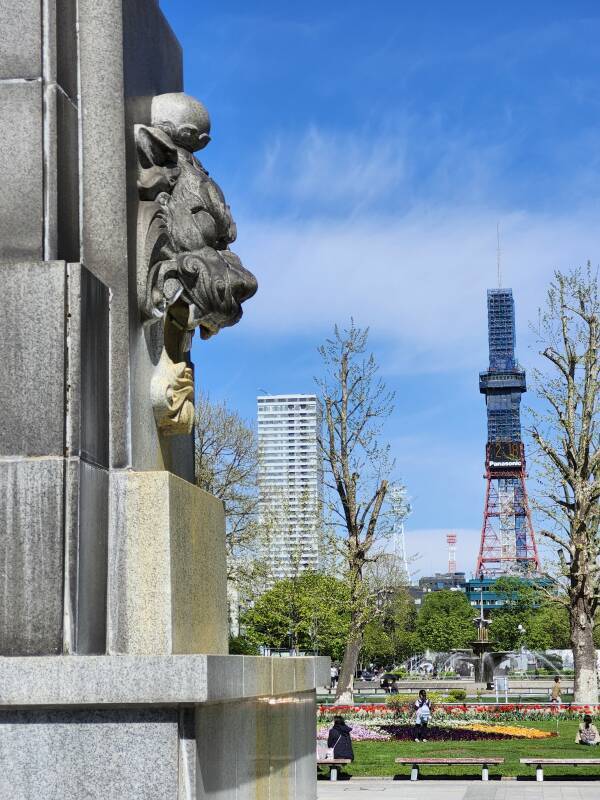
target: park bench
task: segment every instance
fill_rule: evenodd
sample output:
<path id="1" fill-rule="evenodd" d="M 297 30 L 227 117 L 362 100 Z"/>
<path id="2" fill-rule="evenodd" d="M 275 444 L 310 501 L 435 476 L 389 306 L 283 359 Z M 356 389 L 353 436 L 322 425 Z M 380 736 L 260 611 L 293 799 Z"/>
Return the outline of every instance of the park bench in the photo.
<path id="1" fill-rule="evenodd" d="M 394 759 L 396 764 L 410 764 L 412 768 L 411 771 L 411 781 L 417 781 L 419 773 L 419 766 L 424 765 L 481 765 L 482 769 L 482 781 L 489 781 L 489 773 L 488 769 L 489 765 L 498 765 L 504 763 L 504 758 L 488 757 L 489 758 L 467 757 L 458 757 L 454 758 L 434 757 L 430 758 L 424 757 L 403 757 Z"/>
<path id="2" fill-rule="evenodd" d="M 519 763 L 529 765 L 535 765 L 536 769 L 536 781 L 541 782 L 544 780 L 543 769 L 544 765 L 567 766 L 584 766 L 591 765 L 600 766 L 600 758 L 521 758 Z"/>
<path id="3" fill-rule="evenodd" d="M 338 775 L 338 771 L 339 765 L 351 764 L 351 759 L 346 759 L 330 758 L 328 759 L 317 759 L 317 766 L 324 766 L 329 767 L 330 772 L 329 777 L 330 781 L 337 781 Z"/>

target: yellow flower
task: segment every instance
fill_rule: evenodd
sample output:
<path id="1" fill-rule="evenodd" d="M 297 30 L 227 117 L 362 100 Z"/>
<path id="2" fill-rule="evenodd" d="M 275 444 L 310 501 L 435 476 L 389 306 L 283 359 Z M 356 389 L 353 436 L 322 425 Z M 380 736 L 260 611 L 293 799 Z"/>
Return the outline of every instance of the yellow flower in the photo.
<path id="1" fill-rule="evenodd" d="M 517 726 L 488 724 L 484 723 L 473 723 L 461 727 L 464 729 L 484 733 L 499 733 L 512 736 L 516 738 L 535 739 L 542 739 L 549 738 L 555 735 L 553 732 Z"/>

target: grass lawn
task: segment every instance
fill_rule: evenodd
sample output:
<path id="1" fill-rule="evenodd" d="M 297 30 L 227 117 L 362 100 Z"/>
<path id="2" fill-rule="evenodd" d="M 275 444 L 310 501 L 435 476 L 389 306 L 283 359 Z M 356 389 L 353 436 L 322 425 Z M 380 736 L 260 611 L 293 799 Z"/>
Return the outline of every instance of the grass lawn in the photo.
<path id="1" fill-rule="evenodd" d="M 579 757 L 600 758 L 600 748 L 587 748 L 575 744 L 574 740 L 578 725 L 577 721 L 558 722 L 558 737 L 541 740 L 516 739 L 503 741 L 431 742 L 433 743 L 370 741 L 353 743 L 355 760 L 343 773 L 358 776 L 389 776 L 398 775 L 403 778 L 410 776 L 410 765 L 396 765 L 393 760 L 397 757 L 426 756 L 437 757 L 451 757 L 470 756 L 475 757 L 492 756 L 505 757 L 504 765 L 490 767 L 490 779 L 502 775 L 535 777 L 535 768 L 518 763 L 521 757 L 535 757 L 558 758 Z M 422 766 L 420 770 L 423 778 L 438 776 L 456 777 L 463 776 L 481 779 L 481 767 L 458 766 L 448 767 Z M 544 767 L 544 775 L 550 777 L 559 775 L 565 778 L 583 777 L 600 779 L 600 766 L 592 767 Z M 556 721 L 530 722 L 527 727 L 556 731 Z"/>

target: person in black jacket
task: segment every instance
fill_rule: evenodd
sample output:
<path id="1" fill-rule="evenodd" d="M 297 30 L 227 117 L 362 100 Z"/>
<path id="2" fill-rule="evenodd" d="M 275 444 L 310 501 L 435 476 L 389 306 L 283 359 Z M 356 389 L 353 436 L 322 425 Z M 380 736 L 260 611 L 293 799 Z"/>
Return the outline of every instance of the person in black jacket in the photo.
<path id="1" fill-rule="evenodd" d="M 354 756 L 351 739 L 350 735 L 352 728 L 346 725 L 343 717 L 337 715 L 334 719 L 333 727 L 329 731 L 327 744 L 328 748 L 333 748 L 333 758 L 354 760 Z"/>

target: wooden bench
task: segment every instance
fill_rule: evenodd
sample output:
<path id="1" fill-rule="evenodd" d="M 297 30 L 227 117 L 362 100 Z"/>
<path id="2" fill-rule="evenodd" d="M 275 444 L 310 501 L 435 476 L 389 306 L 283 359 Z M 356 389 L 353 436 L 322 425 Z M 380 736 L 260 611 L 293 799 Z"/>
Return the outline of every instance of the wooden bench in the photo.
<path id="1" fill-rule="evenodd" d="M 543 770 L 544 765 L 570 766 L 600 766 L 600 758 L 521 758 L 519 763 L 529 765 L 535 765 L 536 769 L 536 781 L 540 782 L 544 781 Z"/>
<path id="2" fill-rule="evenodd" d="M 420 757 L 395 758 L 395 763 L 400 764 L 410 764 L 412 768 L 410 780 L 415 782 L 418 778 L 420 765 L 481 765 L 482 769 L 482 781 L 489 781 L 489 773 L 488 769 L 489 765 L 498 765 L 504 763 L 504 758 L 488 757 L 490 758 L 466 757 L 451 758 L 435 757 L 432 758 Z"/>
<path id="3" fill-rule="evenodd" d="M 339 765 L 351 764 L 351 759 L 341 759 L 333 758 L 331 759 L 317 759 L 317 766 L 324 766 L 329 767 L 330 771 L 329 777 L 330 781 L 337 781 L 338 777 L 338 771 Z"/>

